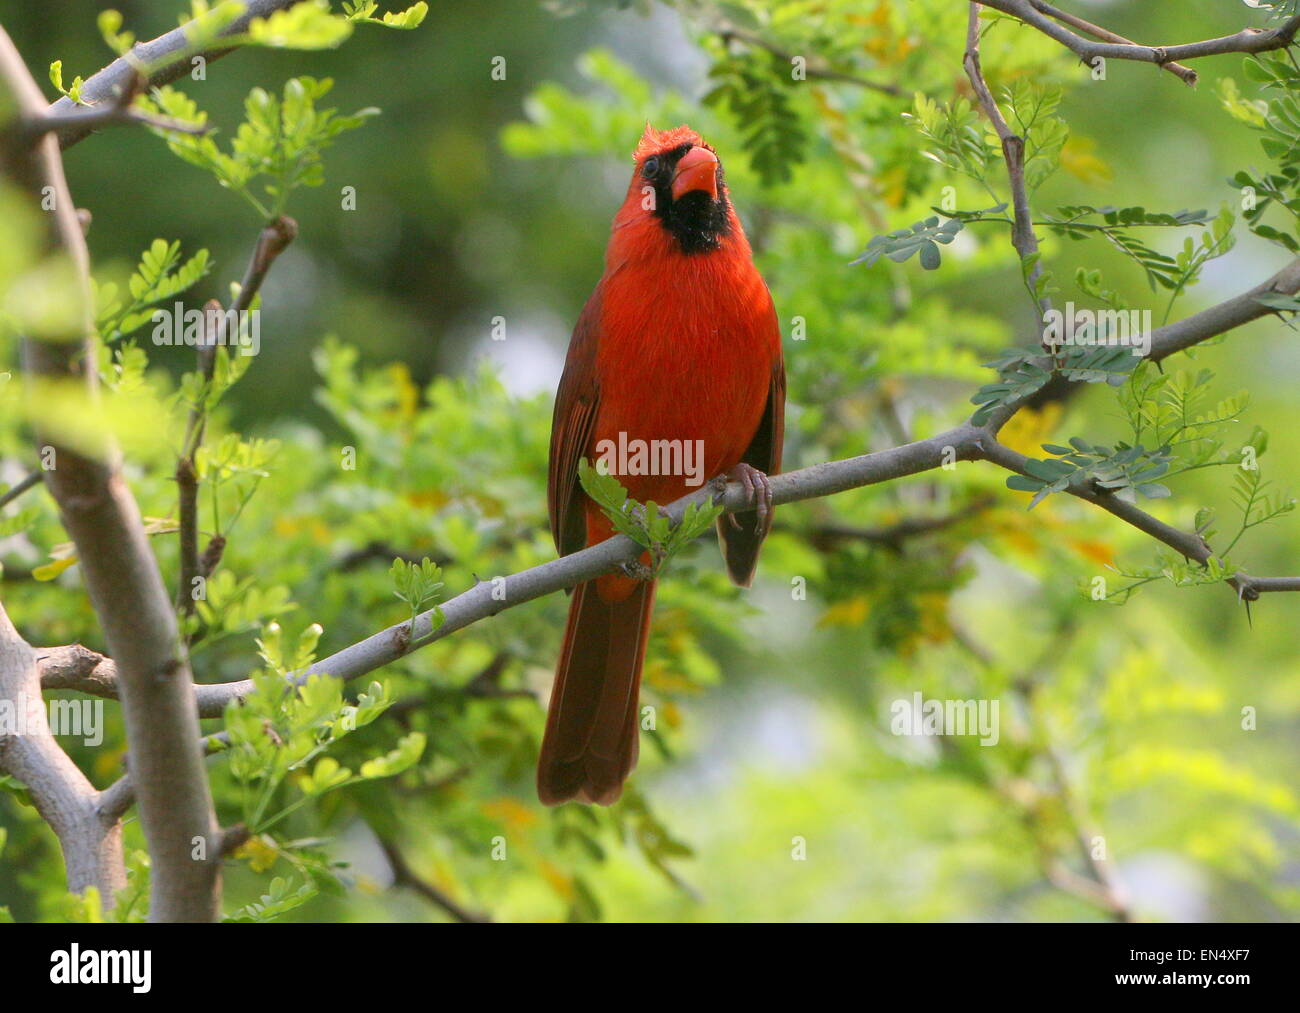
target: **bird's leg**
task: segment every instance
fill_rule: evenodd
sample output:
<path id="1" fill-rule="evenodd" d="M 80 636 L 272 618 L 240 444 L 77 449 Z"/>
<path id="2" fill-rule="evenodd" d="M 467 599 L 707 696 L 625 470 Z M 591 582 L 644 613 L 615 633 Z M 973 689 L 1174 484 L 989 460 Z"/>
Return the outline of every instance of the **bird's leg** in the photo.
<path id="1" fill-rule="evenodd" d="M 752 505 L 757 512 L 757 528 L 761 530 L 765 529 L 773 504 L 773 494 L 769 478 L 765 473 L 744 462 L 740 462 L 727 473 L 727 479 L 738 481 L 745 490 L 747 505 Z M 740 525 L 733 512 L 730 516 L 732 526 L 739 529 Z"/>

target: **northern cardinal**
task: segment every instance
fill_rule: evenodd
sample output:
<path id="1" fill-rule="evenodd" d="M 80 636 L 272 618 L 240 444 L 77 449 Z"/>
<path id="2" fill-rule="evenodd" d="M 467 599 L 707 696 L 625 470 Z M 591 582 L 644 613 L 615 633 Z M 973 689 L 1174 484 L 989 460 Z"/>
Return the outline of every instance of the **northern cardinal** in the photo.
<path id="1" fill-rule="evenodd" d="M 598 460 L 604 447 L 673 447 L 700 450 L 693 474 L 646 474 L 661 468 L 610 468 L 634 499 L 667 505 L 718 475 L 741 481 L 756 510 L 718 519 L 718 530 L 728 574 L 735 583 L 748 587 L 773 516 L 768 475 L 778 472 L 782 454 L 785 381 L 779 325 L 770 293 L 753 263 L 749 243 L 730 202 L 721 164 L 712 148 L 687 126 L 660 132 L 648 125 L 634 153 L 635 168 L 625 200 L 614 219 L 604 271 L 573 332 L 554 410 L 548 485 L 549 522 L 561 556 L 610 538 L 614 527 L 582 489 L 577 476 L 580 459 Z M 537 778 L 539 799 L 549 806 L 571 800 L 608 805 L 617 800 L 638 756 L 638 692 L 655 590 L 654 581 L 618 571 L 575 587 L 550 701 Z"/>

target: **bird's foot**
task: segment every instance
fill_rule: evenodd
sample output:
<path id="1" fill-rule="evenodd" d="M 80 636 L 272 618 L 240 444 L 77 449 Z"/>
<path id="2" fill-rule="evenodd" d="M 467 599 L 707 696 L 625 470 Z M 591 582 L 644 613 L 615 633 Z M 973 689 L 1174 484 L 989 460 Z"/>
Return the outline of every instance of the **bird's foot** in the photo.
<path id="1" fill-rule="evenodd" d="M 757 526 L 761 530 L 765 529 L 773 506 L 773 493 L 770 480 L 766 474 L 746 463 L 740 462 L 725 475 L 730 480 L 738 481 L 745 490 L 746 505 L 754 508 L 757 514 L 758 522 Z M 739 529 L 740 525 L 734 514 L 730 514 L 730 521 L 733 527 Z"/>
<path id="2" fill-rule="evenodd" d="M 639 560 L 633 560 L 621 564 L 620 569 L 625 575 L 636 580 L 643 581 L 649 581 L 654 579 L 654 570 Z"/>

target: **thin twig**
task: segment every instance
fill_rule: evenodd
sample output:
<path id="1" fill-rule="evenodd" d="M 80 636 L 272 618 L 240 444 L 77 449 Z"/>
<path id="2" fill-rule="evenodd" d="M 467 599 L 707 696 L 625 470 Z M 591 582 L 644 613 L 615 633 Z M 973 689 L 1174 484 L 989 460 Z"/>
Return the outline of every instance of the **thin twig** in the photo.
<path id="1" fill-rule="evenodd" d="M 979 52 L 980 36 L 979 15 L 981 3 L 971 2 L 969 11 L 967 37 L 963 65 L 980 104 L 999 137 L 1008 173 L 1014 216 L 1012 243 L 1020 258 L 1026 285 L 1041 314 L 1045 315 L 1052 309 L 1049 297 L 1036 295 L 1042 273 L 1042 264 L 1038 258 L 1039 248 L 1034 231 L 1024 170 L 1025 140 L 1009 128 L 983 77 Z"/>
<path id="2" fill-rule="evenodd" d="M 30 142 L 47 133 L 61 134 L 79 131 L 92 132 L 106 126 L 134 126 L 143 125 L 193 135 L 203 135 L 214 129 L 209 125 L 194 124 L 148 113 L 133 107 L 134 100 L 148 84 L 147 78 L 137 69 L 133 70 L 118 87 L 118 91 L 98 105 L 80 105 L 57 111 L 47 110 L 24 119 L 21 129 Z"/>
<path id="3" fill-rule="evenodd" d="M 1045 825 L 1042 788 L 1023 777 L 988 779 L 982 783 L 1014 807 L 1033 840 L 1043 876 L 1055 887 L 1107 912 L 1122 922 L 1137 920 L 1118 878 L 1104 860 L 1095 857 L 1091 842 L 1098 834 L 1089 825 L 1061 756 L 1047 735 L 1031 735 L 1027 745 L 1047 762 L 1058 800 L 1070 825 L 1071 835 L 1079 847 L 1084 874 L 1080 875 L 1068 866 L 1058 854 L 1049 828 Z M 1034 695 L 1042 679 L 1041 670 L 1064 654 L 1062 638 L 1055 638 L 1044 650 L 1041 655 L 1008 682 L 1028 720 L 1033 723 L 1038 715 L 1034 705 Z M 985 670 L 996 670 L 1000 664 L 987 649 L 957 625 L 954 629 L 954 642 L 974 658 Z M 951 736 L 940 736 L 940 743 L 950 755 L 959 756 L 959 748 Z M 1067 636 L 1073 631 L 1068 627 L 1060 631 Z"/>
<path id="4" fill-rule="evenodd" d="M 815 546 L 824 547 L 842 541 L 862 541 L 881 546 L 895 552 L 902 551 L 903 543 L 909 539 L 944 530 L 965 521 L 987 509 L 995 502 L 993 496 L 981 496 L 970 503 L 947 514 L 934 517 L 906 518 L 889 526 L 870 528 L 841 524 L 820 524 L 803 531 Z"/>
<path id="5" fill-rule="evenodd" d="M 394 841 L 381 835 L 379 842 L 393 871 L 394 885 L 409 888 L 451 916 L 454 920 L 465 923 L 488 923 L 493 920 L 486 914 L 471 911 L 463 907 L 442 890 L 415 873 Z"/>
<path id="6" fill-rule="evenodd" d="M 822 63 L 809 61 L 805 58 L 805 71 L 807 78 L 850 84 L 894 97 L 908 97 L 910 93 L 896 85 L 874 81 L 846 71 L 842 71 Z M 727 22 L 715 29 L 724 44 L 732 38 L 753 48 L 762 49 L 786 63 L 792 63 L 798 55 L 754 33 Z"/>
<path id="7" fill-rule="evenodd" d="M 196 456 L 205 434 L 207 393 L 214 375 L 217 349 L 232 337 L 227 333 L 232 318 L 238 328 L 239 315 L 250 308 L 274 262 L 296 237 L 299 228 L 292 218 L 281 216 L 266 224 L 260 232 L 238 293 L 228 310 L 223 312 L 219 303 L 212 299 L 205 306 L 205 340 L 196 350 L 203 383 L 199 400 L 191 407 L 183 449 L 176 468 L 180 548 L 180 577 L 176 593 L 177 609 L 186 614 L 192 613 L 197 605 L 193 592 L 196 579 L 210 575 L 226 542 L 218 532 L 209 547 L 207 564 L 200 556 L 198 545 L 198 481 Z"/>
<path id="8" fill-rule="evenodd" d="M 27 491 L 41 483 L 42 479 L 41 472 L 37 471 L 28 475 L 0 496 L 0 508 L 6 506 Z"/>
<path id="9" fill-rule="evenodd" d="M 1135 46 L 1139 44 L 1106 29 L 1089 22 L 1073 14 L 1058 9 L 1043 0 L 1030 0 L 1037 10 L 1059 21 L 1102 41 L 1129 46 Z M 1195 86 L 1198 80 L 1198 73 L 1193 69 L 1175 62 L 1162 64 L 1163 69 L 1172 73 L 1190 86 Z"/>

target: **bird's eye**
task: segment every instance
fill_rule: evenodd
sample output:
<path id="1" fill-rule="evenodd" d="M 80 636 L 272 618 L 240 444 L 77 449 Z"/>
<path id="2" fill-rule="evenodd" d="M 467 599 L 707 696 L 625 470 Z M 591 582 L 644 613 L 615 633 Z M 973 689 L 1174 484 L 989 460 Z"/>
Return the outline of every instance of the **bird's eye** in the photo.
<path id="1" fill-rule="evenodd" d="M 643 176 L 650 178 L 654 177 L 658 172 L 660 164 L 658 157 L 652 157 L 647 159 L 643 166 Z"/>

